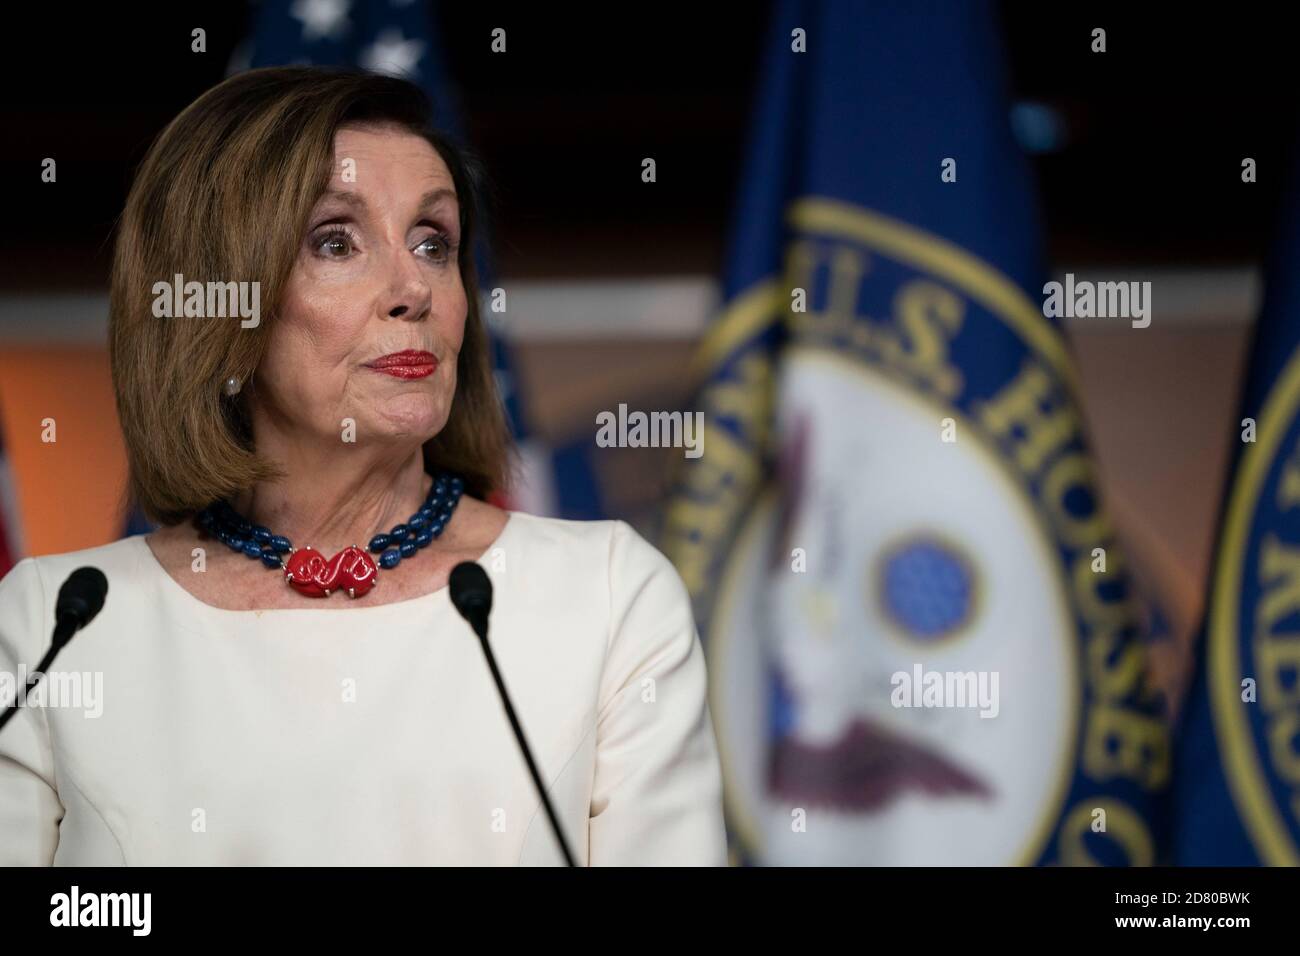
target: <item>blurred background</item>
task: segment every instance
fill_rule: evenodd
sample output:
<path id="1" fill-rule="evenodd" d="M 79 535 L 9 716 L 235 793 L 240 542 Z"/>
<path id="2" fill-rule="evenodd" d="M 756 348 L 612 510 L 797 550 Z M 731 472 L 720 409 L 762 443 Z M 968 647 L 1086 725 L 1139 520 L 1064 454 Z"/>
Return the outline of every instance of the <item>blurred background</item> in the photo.
<path id="1" fill-rule="evenodd" d="M 726 274 L 753 130 L 769 104 L 762 93 L 777 5 L 668 4 L 594 17 L 546 5 L 484 10 L 479 4 L 406 4 L 427 18 L 427 36 L 382 34 L 388 6 L 330 0 L 268 3 L 163 5 L 144 14 L 78 10 L 74 24 L 49 6 L 43 35 L 10 34 L 5 58 L 3 176 L 8 196 L 0 272 L 0 432 L 7 559 L 92 546 L 138 529 L 122 502 L 124 467 L 106 362 L 107 288 L 114 226 L 136 167 L 156 133 L 195 97 L 233 71 L 271 61 L 302 62 L 365 23 L 396 60 L 440 60 L 435 93 L 489 173 L 494 195 L 490 282 L 508 290 L 510 310 L 493 321 L 504 350 L 502 383 L 532 454 L 528 487 L 517 506 L 575 518 L 619 517 L 658 539 L 679 474 L 681 449 L 592 447 L 597 413 L 608 409 L 687 409 L 701 381 L 687 371 L 729 294 Z M 1296 105 L 1287 34 L 1266 16 L 1192 18 L 1149 7 L 1007 3 L 978 9 L 999 42 L 1008 125 L 1028 163 L 1024 185 L 1037 203 L 1046 276 L 1151 281 L 1156 320 L 1141 332 L 1123 323 L 1065 319 L 1083 412 L 1113 523 L 1166 623 L 1146 634 L 1154 678 L 1175 714 L 1191 678 L 1219 511 L 1238 433 L 1238 405 L 1277 207 L 1287 182 Z M 845 80 L 845 106 L 878 94 Z M 844 4 L 836 15 L 851 23 L 877 6 Z M 38 176 L 44 157 L 57 157 L 57 186 Z M 58 444 L 40 441 L 45 418 L 58 421 Z M 1258 181 L 1242 183 L 1241 161 L 1257 160 Z M 506 28 L 507 53 L 492 52 L 492 30 Z M 656 183 L 641 181 L 643 158 L 657 161 Z M 1104 55 L 1091 49 L 1097 26 L 1108 31 Z M 205 52 L 191 49 L 194 28 L 205 30 Z"/>

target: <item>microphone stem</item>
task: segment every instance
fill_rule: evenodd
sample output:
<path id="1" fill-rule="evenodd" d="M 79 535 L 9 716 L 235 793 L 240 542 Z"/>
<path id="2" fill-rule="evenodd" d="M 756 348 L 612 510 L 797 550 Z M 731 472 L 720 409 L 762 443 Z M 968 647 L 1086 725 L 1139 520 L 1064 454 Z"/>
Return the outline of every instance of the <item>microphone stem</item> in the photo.
<path id="1" fill-rule="evenodd" d="M 529 748 L 525 740 L 521 724 L 518 720 L 488 642 L 486 632 L 486 622 L 475 621 L 474 629 L 480 640 L 492 675 L 497 687 L 508 718 L 515 734 L 546 813 L 549 819 L 568 867 L 575 867 L 576 863 L 568 845 Z"/>
<path id="2" fill-rule="evenodd" d="M 24 695 L 28 695 L 48 669 L 59 652 L 77 630 L 77 619 L 64 614 L 57 622 L 50 647 L 35 668 L 33 675 L 27 679 Z M 19 710 L 17 696 L 15 700 L 6 706 L 4 711 L 0 716 L 0 730 L 4 727 Z"/>

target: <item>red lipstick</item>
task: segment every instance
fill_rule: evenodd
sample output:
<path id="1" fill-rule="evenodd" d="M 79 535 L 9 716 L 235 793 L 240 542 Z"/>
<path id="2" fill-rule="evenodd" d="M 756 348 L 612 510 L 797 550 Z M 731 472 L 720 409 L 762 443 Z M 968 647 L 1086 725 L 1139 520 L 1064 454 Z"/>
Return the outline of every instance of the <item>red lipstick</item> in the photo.
<path id="1" fill-rule="evenodd" d="M 367 367 L 382 373 L 405 379 L 416 379 L 426 377 L 433 374 L 438 364 L 436 357 L 430 352 L 418 350 L 404 350 L 383 356 L 368 363 Z"/>

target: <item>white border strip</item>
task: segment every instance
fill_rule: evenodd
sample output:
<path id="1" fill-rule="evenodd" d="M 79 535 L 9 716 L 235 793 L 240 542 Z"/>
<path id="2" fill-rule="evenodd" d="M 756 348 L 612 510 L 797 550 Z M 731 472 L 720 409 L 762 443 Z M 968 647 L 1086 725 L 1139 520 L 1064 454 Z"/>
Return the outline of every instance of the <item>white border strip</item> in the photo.
<path id="1" fill-rule="evenodd" d="M 491 313 L 492 290 L 483 291 L 484 313 L 493 329 L 516 341 L 547 341 L 588 339 L 698 338 L 720 307 L 720 285 L 710 276 L 584 280 L 514 281 L 502 286 L 506 296 L 506 312 Z M 1117 266 L 1114 270 L 1092 267 L 1082 270 L 1058 267 L 1053 278 L 1062 282 L 1066 272 L 1073 272 L 1077 281 L 1151 281 L 1153 322 L 1158 325 L 1231 325 L 1252 323 L 1259 306 L 1263 283 L 1259 270 L 1250 266 L 1189 270 L 1135 270 L 1130 266 Z M 0 345 L 107 345 L 108 295 L 88 294 L 0 295 Z M 1073 332 L 1115 327 L 1087 319 L 1066 320 Z"/>

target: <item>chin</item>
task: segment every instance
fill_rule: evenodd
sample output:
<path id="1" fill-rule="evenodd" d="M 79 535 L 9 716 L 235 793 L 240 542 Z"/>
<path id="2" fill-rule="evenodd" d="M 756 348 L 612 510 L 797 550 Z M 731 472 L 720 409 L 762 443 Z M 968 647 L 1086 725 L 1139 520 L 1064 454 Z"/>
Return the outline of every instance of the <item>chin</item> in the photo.
<path id="1" fill-rule="evenodd" d="M 445 425 L 448 418 L 449 404 L 442 396 L 418 395 L 406 395 L 388 399 L 375 408 L 364 420 L 358 419 L 358 438 L 368 432 L 373 435 L 396 439 L 416 437 L 423 442 L 435 436 Z"/>

